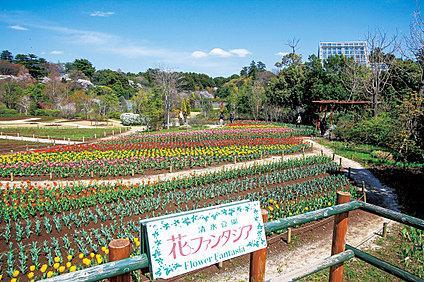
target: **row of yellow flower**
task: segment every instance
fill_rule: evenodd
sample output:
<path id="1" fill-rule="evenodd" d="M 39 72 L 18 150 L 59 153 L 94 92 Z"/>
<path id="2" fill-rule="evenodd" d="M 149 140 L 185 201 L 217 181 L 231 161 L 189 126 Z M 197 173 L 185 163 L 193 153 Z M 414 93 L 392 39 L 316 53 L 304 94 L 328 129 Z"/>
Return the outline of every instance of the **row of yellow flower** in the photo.
<path id="1" fill-rule="evenodd" d="M 116 151 L 112 150 L 106 151 L 91 151 L 73 152 L 69 151 L 65 152 L 43 153 L 44 152 L 28 154 L 12 154 L 0 155 L 0 164 L 12 164 L 20 162 L 28 162 L 32 163 L 45 162 L 66 162 L 87 160 L 110 159 L 122 159 L 136 157 L 138 158 L 143 157 L 147 158 L 168 157 L 201 156 L 218 156 L 247 155 L 257 153 L 263 150 L 276 150 L 285 149 L 291 145 L 280 144 L 278 145 L 242 146 L 235 145 L 224 147 L 183 148 L 159 148 L 151 149 L 129 150 Z"/>
<path id="2" fill-rule="evenodd" d="M 72 264 L 73 256 L 71 255 L 66 255 L 67 262 L 61 265 L 62 259 L 57 256 L 53 258 L 54 264 L 50 267 L 54 268 L 48 271 L 49 267 L 47 264 L 43 264 L 38 270 L 45 277 L 50 278 L 57 274 L 61 274 L 68 270 L 68 272 L 74 272 L 78 269 L 76 265 Z M 84 266 L 87 267 L 91 266 L 93 262 L 93 259 L 95 259 L 95 263 L 98 265 L 103 263 L 104 259 L 101 254 L 90 253 L 87 258 L 83 253 L 79 253 L 78 256 Z M 36 268 L 33 264 L 29 268 L 29 272 L 25 274 L 29 281 L 34 281 Z M 16 282 L 21 274 L 19 270 L 14 270 L 10 281 Z M 109 255 L 109 249 L 103 246 L 101 249 L 105 255 Z M 140 244 L 138 238 L 134 238 L 134 243 L 139 246 Z M 0 274 L 0 282 L 2 279 L 4 275 Z"/>

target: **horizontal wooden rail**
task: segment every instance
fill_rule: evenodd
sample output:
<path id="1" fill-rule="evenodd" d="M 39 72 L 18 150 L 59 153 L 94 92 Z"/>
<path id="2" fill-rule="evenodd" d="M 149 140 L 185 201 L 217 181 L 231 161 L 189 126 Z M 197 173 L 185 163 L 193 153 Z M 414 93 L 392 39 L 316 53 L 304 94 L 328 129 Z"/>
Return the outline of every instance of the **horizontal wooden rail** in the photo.
<path id="1" fill-rule="evenodd" d="M 272 221 L 265 224 L 265 228 L 266 232 L 274 232 L 287 229 L 287 228 L 327 218 L 331 216 L 350 211 L 361 208 L 363 203 L 358 201 L 353 201 L 348 203 L 337 205 L 330 207 L 321 209 L 290 217 Z"/>
<path id="2" fill-rule="evenodd" d="M 424 229 L 424 220 L 398 212 L 394 211 L 374 205 L 362 202 L 361 203 L 361 209 L 366 211 L 386 218 L 389 219 L 420 229 Z"/>
<path id="3" fill-rule="evenodd" d="M 424 281 L 424 280 L 406 271 L 395 266 L 367 253 L 353 247 L 347 244 L 346 245 L 346 249 L 353 251 L 354 254 L 356 258 L 363 260 L 363 261 L 372 265 L 384 271 L 393 275 L 406 281 Z"/>
<path id="4" fill-rule="evenodd" d="M 342 263 L 354 257 L 354 251 L 348 250 L 338 254 L 328 257 L 321 261 L 317 264 L 309 266 L 305 268 L 295 271 L 291 273 L 270 279 L 268 282 L 287 281 L 295 281 L 303 278 L 325 269 L 329 267 L 337 265 Z"/>
<path id="5" fill-rule="evenodd" d="M 127 273 L 136 270 L 142 269 L 148 267 L 148 259 L 145 253 L 141 255 L 129 258 L 103 264 L 78 271 L 65 274 L 54 277 L 40 281 L 49 282 L 72 282 L 76 281 L 83 282 L 87 282 L 98 281 L 104 279 L 113 277 Z"/>

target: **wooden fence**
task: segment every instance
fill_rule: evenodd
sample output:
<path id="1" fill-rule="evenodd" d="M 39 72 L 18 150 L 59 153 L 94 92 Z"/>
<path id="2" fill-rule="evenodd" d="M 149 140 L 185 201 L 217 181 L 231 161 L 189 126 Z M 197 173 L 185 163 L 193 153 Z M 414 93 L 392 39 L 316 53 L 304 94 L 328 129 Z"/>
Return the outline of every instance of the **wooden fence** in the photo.
<path id="1" fill-rule="evenodd" d="M 268 281 L 294 281 L 308 276 L 319 271 L 329 267 L 330 271 L 329 281 L 336 282 L 341 282 L 343 278 L 343 263 L 351 258 L 355 257 L 397 277 L 407 281 L 424 281 L 424 280 L 404 270 L 346 244 L 346 237 L 349 211 L 359 209 L 420 229 L 424 229 L 424 220 L 363 202 L 355 201 L 350 201 L 350 195 L 345 192 L 337 192 L 337 205 L 330 207 L 294 216 L 269 222 L 266 222 L 267 216 L 263 212 L 263 217 L 265 224 L 265 229 L 267 233 L 285 230 L 292 227 L 334 216 L 334 221 L 331 256 L 325 259 L 316 265 L 298 271 L 294 273 L 284 274 L 282 276 L 271 279 Z M 129 273 L 132 271 L 148 268 L 148 258 L 146 254 L 142 254 L 134 257 L 113 261 L 100 265 L 75 272 L 65 274 L 41 281 L 47 282 L 90 281 L 97 281 L 107 278 L 118 277 L 119 281 L 128 281 Z M 265 278 L 266 249 L 262 249 L 251 254 L 249 281 L 253 282 L 262 282 Z M 113 253 L 113 247 L 109 250 Z"/>

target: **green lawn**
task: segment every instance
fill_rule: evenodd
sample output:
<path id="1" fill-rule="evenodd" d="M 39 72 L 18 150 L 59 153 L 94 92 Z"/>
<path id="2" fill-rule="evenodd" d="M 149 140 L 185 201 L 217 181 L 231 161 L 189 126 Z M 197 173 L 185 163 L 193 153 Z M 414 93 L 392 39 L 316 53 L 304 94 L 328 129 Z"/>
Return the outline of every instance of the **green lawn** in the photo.
<path id="1" fill-rule="evenodd" d="M 346 142 L 336 141 L 330 141 L 324 138 L 320 138 L 316 140 L 320 144 L 332 149 L 335 153 L 342 156 L 356 161 L 367 167 L 374 165 L 381 165 L 403 167 L 423 167 L 423 164 L 407 163 L 402 163 L 394 161 L 391 157 L 388 151 L 384 148 L 371 145 L 363 144 L 358 144 Z"/>
<path id="2" fill-rule="evenodd" d="M 86 140 L 92 139 L 96 136 L 98 138 L 103 137 L 106 132 L 106 136 L 112 135 L 112 131 L 116 134 L 119 133 L 119 128 L 80 128 L 52 127 L 20 127 L 0 127 L 0 132 L 6 135 L 15 135 L 15 136 L 19 133 L 20 136 L 31 137 L 33 136 L 41 138 L 45 138 L 49 137 L 53 139 L 69 139 L 75 141 L 80 141 L 84 138 Z M 123 131 L 128 130 L 128 128 L 122 128 Z"/>

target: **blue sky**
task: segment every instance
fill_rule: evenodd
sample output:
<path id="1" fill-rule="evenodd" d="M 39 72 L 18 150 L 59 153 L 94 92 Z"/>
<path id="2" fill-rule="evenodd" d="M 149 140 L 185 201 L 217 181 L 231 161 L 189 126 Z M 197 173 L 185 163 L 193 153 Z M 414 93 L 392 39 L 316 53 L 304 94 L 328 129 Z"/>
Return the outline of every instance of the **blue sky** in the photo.
<path id="1" fill-rule="evenodd" d="M 174 70 L 204 72 L 213 76 L 226 76 L 240 71 L 241 67 L 249 64 L 251 60 L 263 61 L 270 70 L 283 53 L 288 52 L 289 48 L 285 44 L 289 39 L 296 37 L 300 39 L 299 50 L 305 60 L 311 53 L 316 53 L 320 41 L 342 41 L 363 39 L 368 31 L 379 29 L 392 33 L 407 34 L 412 15 L 420 1 L 411 0 L 361 1 L 237 1 L 208 1 L 204 0 L 192 1 L 163 1 L 159 0 L 145 1 L 110 1 L 78 0 L 66 1 L 30 0 L 8 1 L 0 0 L 0 50 L 8 49 L 14 53 L 33 53 L 54 62 L 65 62 L 80 58 L 88 58 L 98 69 L 107 68 L 136 72 L 145 70 L 150 67 L 161 67 Z"/>

